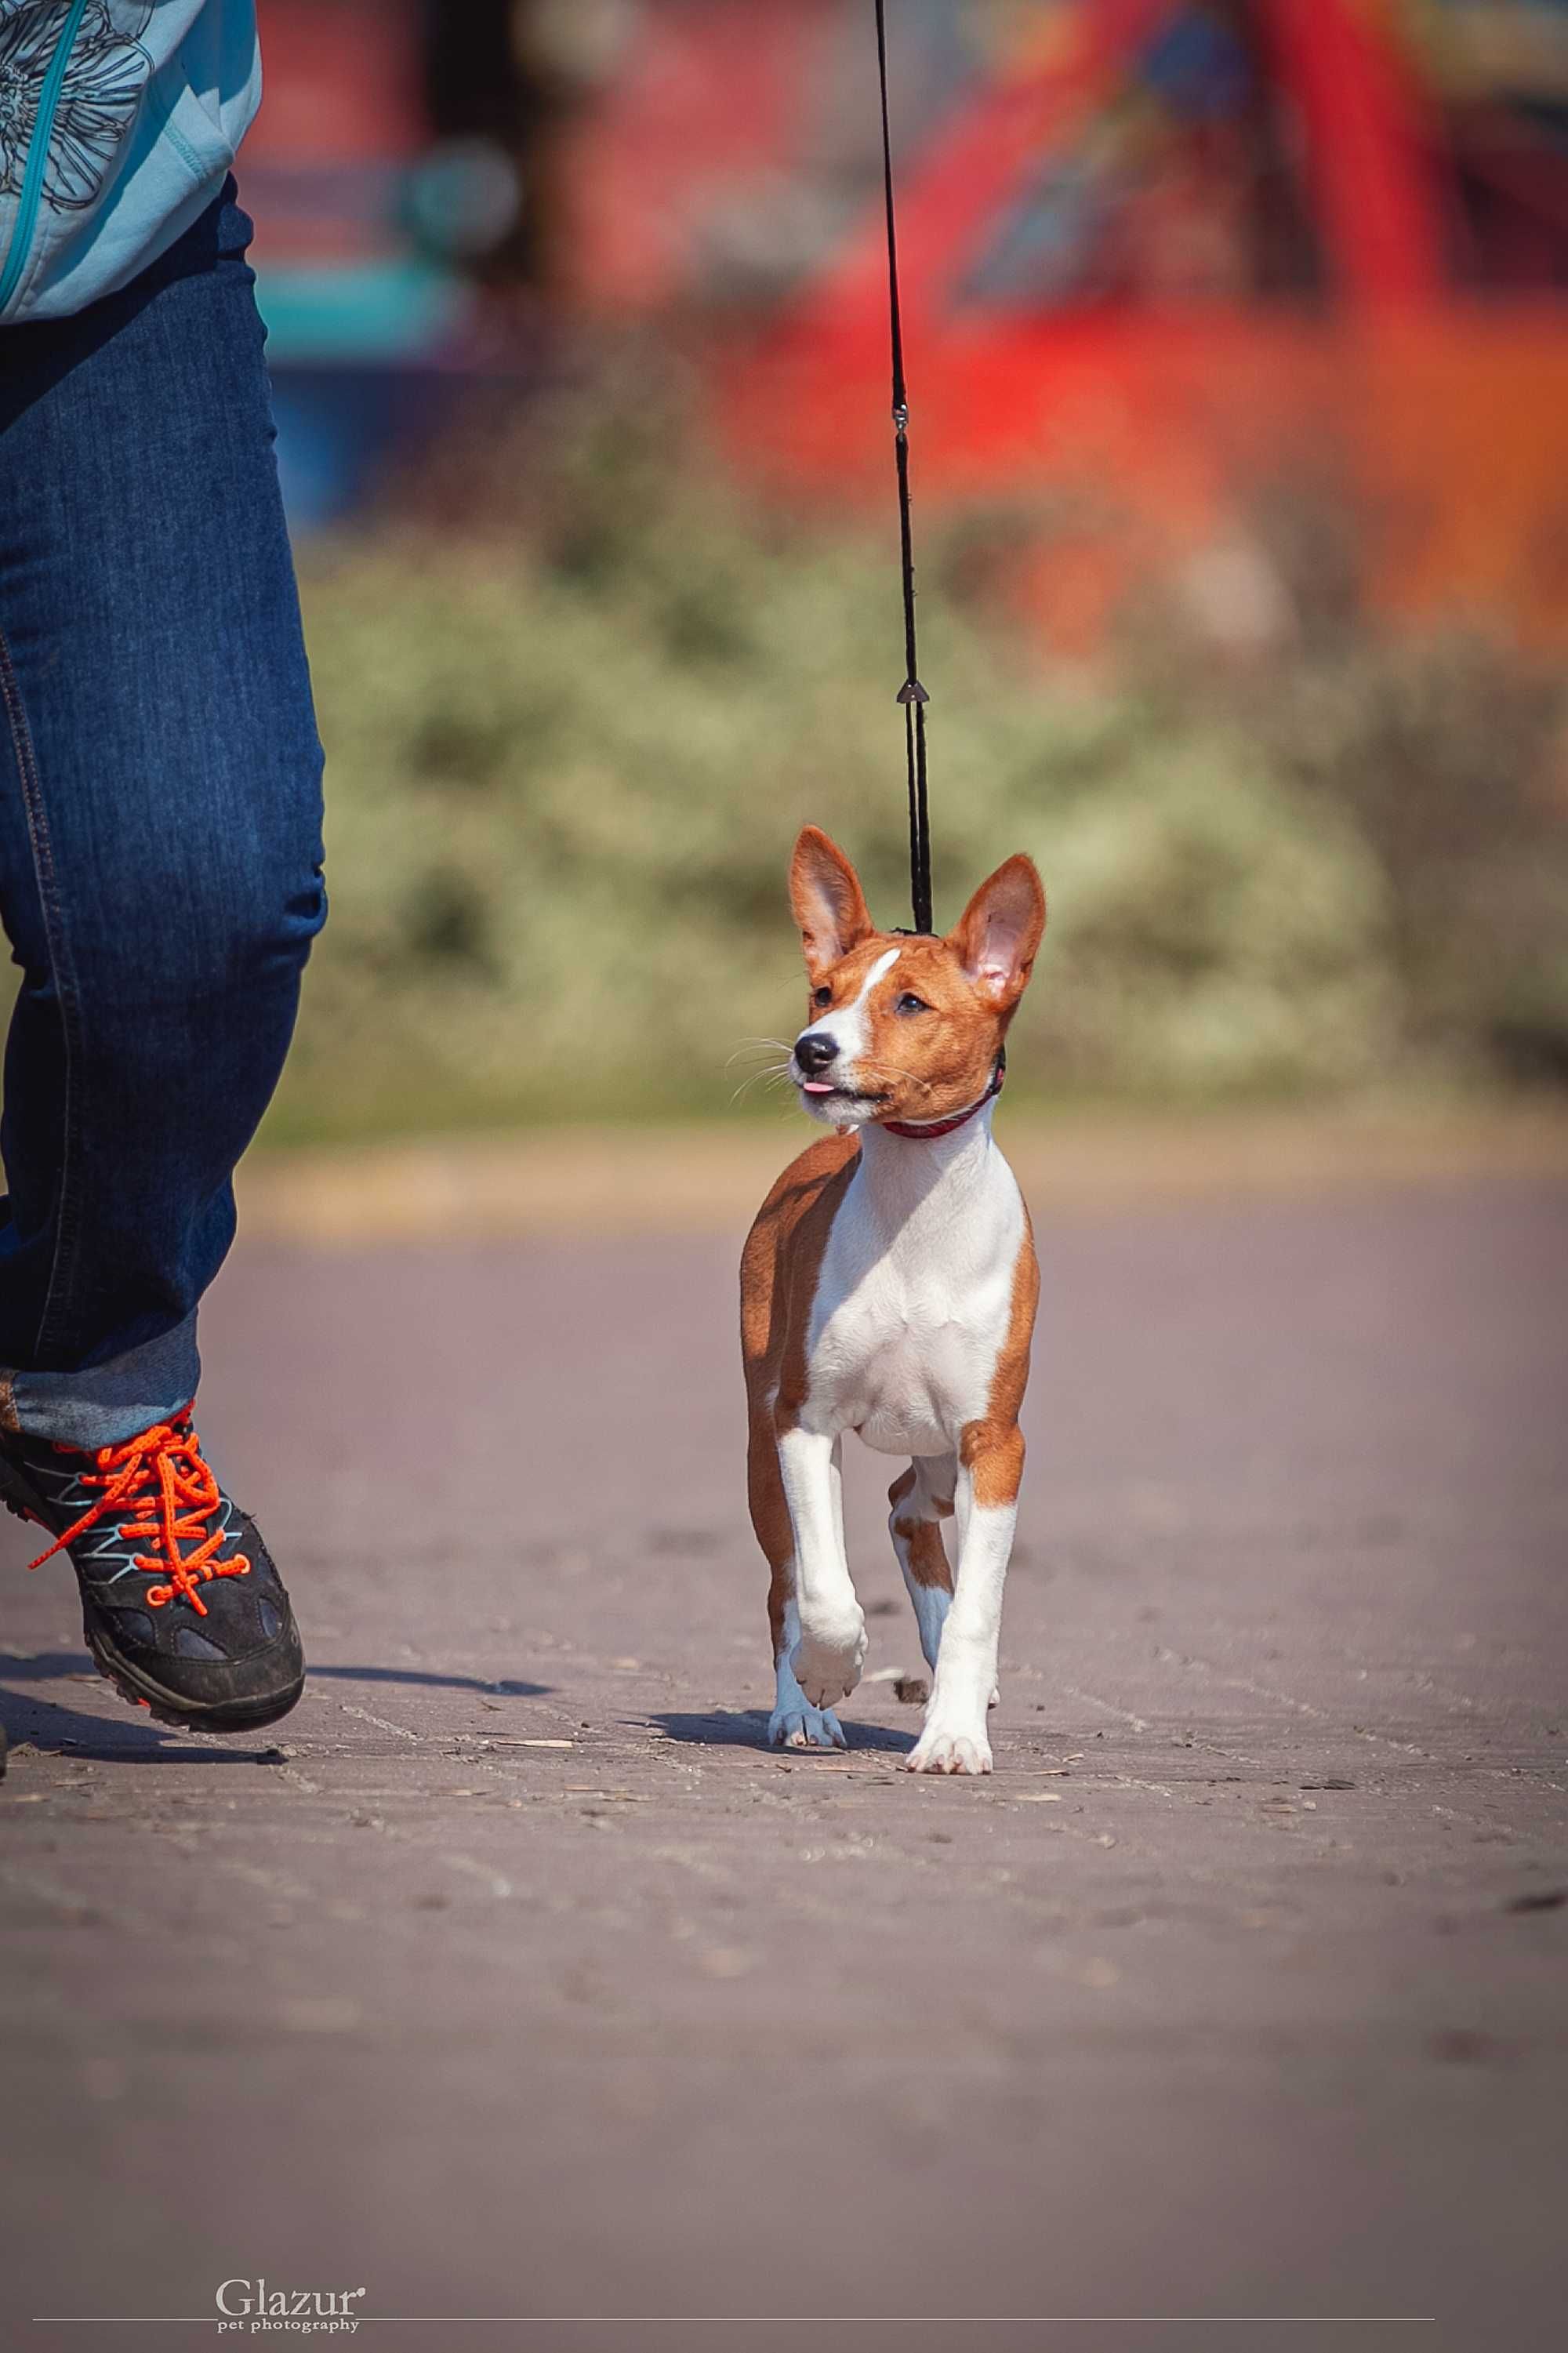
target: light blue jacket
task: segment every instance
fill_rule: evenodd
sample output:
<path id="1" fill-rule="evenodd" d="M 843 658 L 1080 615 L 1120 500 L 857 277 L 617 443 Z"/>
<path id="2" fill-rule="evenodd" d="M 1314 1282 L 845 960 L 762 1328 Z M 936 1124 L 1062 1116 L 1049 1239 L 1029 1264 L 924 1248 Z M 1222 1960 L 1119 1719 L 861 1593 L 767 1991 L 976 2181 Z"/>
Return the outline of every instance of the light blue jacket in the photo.
<path id="1" fill-rule="evenodd" d="M 65 316 L 123 285 L 174 242 L 217 193 L 260 100 L 260 70 L 254 0 L 0 0 L 0 323 Z"/>

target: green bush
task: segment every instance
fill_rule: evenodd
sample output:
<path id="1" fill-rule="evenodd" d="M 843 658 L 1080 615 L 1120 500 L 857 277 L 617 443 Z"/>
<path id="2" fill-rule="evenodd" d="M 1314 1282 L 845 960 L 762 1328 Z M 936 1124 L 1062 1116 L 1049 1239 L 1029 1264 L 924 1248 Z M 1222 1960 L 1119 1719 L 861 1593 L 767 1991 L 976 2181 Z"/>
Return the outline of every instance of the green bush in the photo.
<path id="1" fill-rule="evenodd" d="M 524 494 L 437 522 L 417 513 L 310 558 L 302 587 L 328 769 L 331 913 L 273 1133 L 339 1133 L 472 1120 L 722 1111 L 752 1064 L 730 1060 L 742 1041 L 790 1036 L 805 1003 L 783 879 L 795 828 L 822 823 L 858 860 L 880 921 L 908 920 L 897 582 L 888 546 L 801 532 L 741 510 L 671 462 L 657 416 L 609 467 L 587 445 L 528 454 Z M 1047 947 L 1016 1039 L 1015 1075 L 1024 1091 L 1189 1099 L 1550 1071 L 1568 1051 L 1563 828 L 1542 785 L 1561 715 L 1553 695 L 1502 657 L 1458 648 L 1383 647 L 1361 636 L 1232 676 L 1165 638 L 1159 663 L 1131 655 L 1094 685 L 1057 676 L 984 606 L 922 597 L 939 921 L 949 922 L 988 867 L 1019 847 L 1037 857 L 1052 904 Z"/>

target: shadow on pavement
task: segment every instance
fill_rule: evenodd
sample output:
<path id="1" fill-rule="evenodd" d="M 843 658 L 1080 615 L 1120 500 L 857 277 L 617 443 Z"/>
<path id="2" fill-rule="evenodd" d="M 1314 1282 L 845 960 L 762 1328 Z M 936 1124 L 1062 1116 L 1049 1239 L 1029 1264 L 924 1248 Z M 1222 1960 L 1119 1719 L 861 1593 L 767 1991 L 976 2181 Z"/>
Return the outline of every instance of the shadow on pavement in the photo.
<path id="1" fill-rule="evenodd" d="M 273 1736 L 237 1745 L 229 1738 L 197 1745 L 176 1729 L 164 1730 L 128 1709 L 122 1721 L 79 1712 L 54 1700 L 0 1688 L 0 1726 L 14 1749 L 28 1744 L 41 1751 L 66 1753 L 85 1759 L 140 1764 L 203 1761 L 255 1762 L 268 1757 L 276 1744 Z M 486 1681 L 476 1677 L 364 1666 L 330 1666 L 310 1668 L 310 1680 L 330 1678 L 364 1683 L 385 1682 L 462 1688 L 512 1696 L 546 1696 L 552 1687 L 514 1679 Z M 0 1684 L 56 1681 L 73 1676 L 100 1682 L 86 1651 L 44 1652 L 33 1655 L 0 1653 Z"/>
<path id="2" fill-rule="evenodd" d="M 87 1715 L 47 1699 L 0 1690 L 0 1724 L 14 1751 L 27 1744 L 43 1753 L 55 1752 L 83 1759 L 132 1764 L 208 1763 L 213 1761 L 254 1764 L 264 1757 L 272 1745 L 269 1739 L 261 1745 L 199 1744 L 175 1730 L 165 1731 L 127 1709 L 123 1722 Z M 56 1653 L 24 1659 L 0 1653 L 0 1678 L 41 1680 L 93 1673 L 87 1653 Z"/>
<path id="3" fill-rule="evenodd" d="M 468 1675 L 435 1673 L 417 1670 L 348 1665 L 309 1664 L 308 1680 L 337 1679 L 368 1683 L 383 1683 L 468 1689 L 483 1694 L 500 1694 L 516 1696 L 539 1696 L 550 1694 L 555 1687 L 519 1679 L 489 1680 Z"/>
<path id="4" fill-rule="evenodd" d="M 768 1715 L 760 1710 L 730 1713 L 722 1710 L 700 1714 L 657 1713 L 647 1720 L 663 1729 L 671 1739 L 703 1746 L 749 1747 L 769 1754 L 785 1754 L 771 1750 L 767 1735 Z M 841 1720 L 849 1752 L 880 1752 L 906 1754 L 915 1746 L 915 1736 L 871 1724 Z M 790 1751 L 791 1757 L 845 1752 Z"/>

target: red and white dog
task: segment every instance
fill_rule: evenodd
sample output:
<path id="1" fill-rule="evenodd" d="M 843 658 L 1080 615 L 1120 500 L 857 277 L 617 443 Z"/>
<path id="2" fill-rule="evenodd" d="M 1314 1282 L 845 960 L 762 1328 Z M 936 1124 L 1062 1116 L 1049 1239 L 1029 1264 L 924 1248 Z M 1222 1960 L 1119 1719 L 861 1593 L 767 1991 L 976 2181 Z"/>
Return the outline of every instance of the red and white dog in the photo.
<path id="1" fill-rule="evenodd" d="M 773 1188 L 749 1235 L 742 1267 L 742 1324 L 750 1415 L 749 1489 L 752 1524 L 772 1571 L 769 1610 L 777 1682 L 770 1739 L 790 1748 L 846 1746 L 833 1709 L 858 1683 L 868 1636 L 847 1563 L 840 1486 L 842 1436 L 853 1430 L 876 1451 L 912 1458 L 889 1492 L 891 1533 L 933 1680 L 921 1739 L 907 1761 L 911 1771 L 981 1774 L 992 1769 L 986 1709 L 994 1702 L 1001 1607 L 1025 1451 L 1019 1424 L 1039 1281 L 1027 1210 L 990 1130 L 1006 1032 L 1029 976 L 1047 918 L 1044 893 L 1033 862 L 1016 855 L 983 884 L 945 939 L 876 931 L 853 866 L 821 831 L 808 827 L 795 846 L 789 883 L 811 986 L 811 1021 L 796 1039 L 787 1070 L 808 1112 L 837 1132 L 802 1153 Z M 940 1522 L 957 1515 L 956 1576 L 948 1559 Z"/>

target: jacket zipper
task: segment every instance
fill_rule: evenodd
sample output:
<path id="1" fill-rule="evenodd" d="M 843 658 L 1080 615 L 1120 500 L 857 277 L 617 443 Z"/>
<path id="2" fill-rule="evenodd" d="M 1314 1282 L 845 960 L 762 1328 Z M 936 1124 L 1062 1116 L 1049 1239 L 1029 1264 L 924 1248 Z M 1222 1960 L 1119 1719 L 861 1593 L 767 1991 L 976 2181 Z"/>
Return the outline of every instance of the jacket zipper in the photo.
<path id="1" fill-rule="evenodd" d="M 72 0 L 39 93 L 38 110 L 30 139 L 9 249 L 0 277 L 0 316 L 13 298 L 25 269 L 36 225 L 56 117 L 71 50 L 87 6 L 87 0 Z"/>

